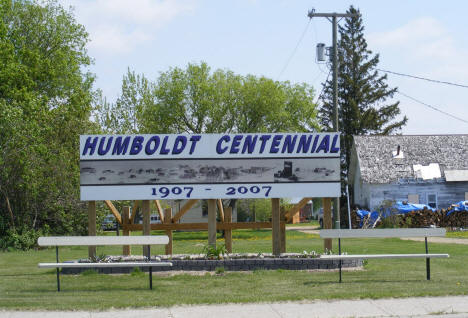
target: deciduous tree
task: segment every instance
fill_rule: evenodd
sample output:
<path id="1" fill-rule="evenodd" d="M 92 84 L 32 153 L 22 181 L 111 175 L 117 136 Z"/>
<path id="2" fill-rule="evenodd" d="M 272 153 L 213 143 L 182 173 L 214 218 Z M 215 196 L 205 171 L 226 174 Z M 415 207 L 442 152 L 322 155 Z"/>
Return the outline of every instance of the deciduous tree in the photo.
<path id="1" fill-rule="evenodd" d="M 80 230 L 87 220 L 80 220 L 78 166 L 78 136 L 92 127 L 89 119 L 93 95 L 92 88 L 93 76 L 86 72 L 86 67 L 91 63 L 85 48 L 87 37 L 84 27 L 78 24 L 70 12 L 66 10 L 55 1 L 27 1 L 0 0 L 0 211 L 0 237 L 5 237 L 13 231 L 34 232 L 48 227 L 55 232 L 71 232 Z"/>
<path id="2" fill-rule="evenodd" d="M 244 132 L 317 131 L 316 106 L 313 102 L 313 89 L 309 85 L 274 81 L 267 78 L 250 75 L 244 76 L 225 70 L 212 71 L 205 62 L 199 64 L 189 64 L 185 69 L 173 68 L 161 73 L 153 83 L 143 75 L 137 75 L 129 70 L 123 80 L 122 93 L 114 104 L 104 103 L 99 115 L 100 122 L 104 129 L 111 132 L 172 133 L 219 133 Z"/>

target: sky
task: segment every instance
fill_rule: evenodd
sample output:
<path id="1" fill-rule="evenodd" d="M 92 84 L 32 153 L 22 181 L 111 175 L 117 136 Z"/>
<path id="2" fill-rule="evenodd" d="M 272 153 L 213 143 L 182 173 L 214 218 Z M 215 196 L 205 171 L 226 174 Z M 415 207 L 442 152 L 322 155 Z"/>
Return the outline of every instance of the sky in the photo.
<path id="1" fill-rule="evenodd" d="M 294 83 L 306 83 L 314 87 L 318 96 L 329 71 L 327 64 L 316 62 L 316 43 L 332 46 L 332 25 L 326 18 L 313 18 L 310 22 L 307 14 L 313 7 L 316 12 L 333 12 L 344 13 L 352 5 L 361 11 L 365 28 L 364 33 L 369 49 L 380 56 L 379 69 L 464 85 L 468 85 L 468 42 L 466 13 L 468 9 L 468 1 L 454 0 L 449 2 L 429 0 L 359 1 L 333 0 L 308 1 L 262 0 L 243 0 L 221 1 L 192 0 L 58 0 L 65 8 L 72 7 L 77 22 L 84 25 L 89 35 L 88 53 L 95 61 L 90 69 L 97 77 L 95 88 L 101 89 L 108 101 L 115 101 L 120 94 L 122 79 L 129 69 L 154 81 L 160 72 L 165 72 L 171 67 L 185 68 L 188 63 L 206 62 L 212 69 L 228 69 L 242 75 L 251 74 Z M 390 87 L 397 87 L 402 94 L 395 94 L 394 99 L 400 101 L 400 111 L 410 119 L 401 134 L 468 134 L 468 88 L 425 81 L 389 74 L 387 82 Z"/>

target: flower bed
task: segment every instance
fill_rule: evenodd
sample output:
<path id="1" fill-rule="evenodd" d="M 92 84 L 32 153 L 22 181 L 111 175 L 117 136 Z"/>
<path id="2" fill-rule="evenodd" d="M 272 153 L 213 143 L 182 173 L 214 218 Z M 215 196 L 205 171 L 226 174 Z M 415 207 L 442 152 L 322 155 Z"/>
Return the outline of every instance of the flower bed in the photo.
<path id="1" fill-rule="evenodd" d="M 188 255 L 168 255 L 152 256 L 151 261 L 168 261 L 172 262 L 173 266 L 159 266 L 151 268 L 153 272 L 176 271 L 214 271 L 218 268 L 223 268 L 227 271 L 248 271 L 261 269 L 266 270 L 284 269 L 287 270 L 327 270 L 339 268 L 339 261 L 320 259 L 316 252 L 308 253 L 303 253 L 286 253 L 282 254 L 278 257 L 268 253 L 254 254 L 255 253 L 235 254 L 228 254 L 220 259 L 207 259 L 204 254 Z M 142 256 L 105 256 L 98 261 L 107 262 L 138 261 L 145 262 L 146 258 Z M 100 273 L 129 273 L 133 269 L 116 267 L 114 268 L 96 268 L 95 270 Z M 342 267 L 347 268 L 358 267 L 362 266 L 362 260 L 347 260 L 342 262 Z M 77 274 L 85 270 L 81 268 L 65 268 L 61 270 L 63 274 Z M 73 262 L 90 262 L 89 258 Z M 142 271 L 148 271 L 148 268 L 141 268 Z"/>

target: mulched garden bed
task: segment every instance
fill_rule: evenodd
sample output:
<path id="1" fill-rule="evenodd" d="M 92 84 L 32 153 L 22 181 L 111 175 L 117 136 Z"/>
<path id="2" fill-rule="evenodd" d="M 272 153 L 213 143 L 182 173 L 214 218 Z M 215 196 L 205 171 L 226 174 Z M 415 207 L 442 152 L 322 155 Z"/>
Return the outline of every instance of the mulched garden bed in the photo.
<path id="1" fill-rule="evenodd" d="M 220 259 L 206 259 L 205 255 L 168 255 L 152 256 L 150 261 L 170 261 L 174 266 L 158 266 L 152 267 L 152 272 L 179 271 L 214 271 L 218 268 L 222 268 L 227 271 L 277 270 L 275 269 L 296 270 L 326 270 L 337 269 L 340 261 L 320 259 L 318 254 L 313 253 L 309 254 L 305 253 L 284 253 L 279 257 L 266 253 L 263 254 L 229 254 Z M 146 258 L 142 256 L 133 255 L 131 256 L 107 256 L 97 260 L 103 262 L 110 262 L 137 261 L 145 262 Z M 129 273 L 134 269 L 123 267 L 115 267 L 113 268 L 95 268 L 94 270 L 100 273 L 114 274 L 121 273 Z M 354 268 L 362 266 L 363 260 L 346 260 L 342 261 L 342 268 Z M 62 268 L 62 274 L 78 274 L 91 268 Z M 89 258 L 70 262 L 90 262 Z M 140 271 L 149 271 L 146 267 Z"/>

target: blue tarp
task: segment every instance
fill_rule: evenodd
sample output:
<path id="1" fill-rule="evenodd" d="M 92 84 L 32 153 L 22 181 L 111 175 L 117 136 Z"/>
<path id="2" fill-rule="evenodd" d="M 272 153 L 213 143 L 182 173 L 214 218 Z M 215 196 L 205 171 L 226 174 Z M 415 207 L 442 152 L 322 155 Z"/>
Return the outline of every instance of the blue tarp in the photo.
<path id="1" fill-rule="evenodd" d="M 425 208 L 430 210 L 435 211 L 435 210 L 427 205 L 423 204 L 404 204 L 400 200 L 393 205 L 391 209 L 382 210 L 380 214 L 382 218 L 386 218 L 392 214 L 392 209 L 396 209 L 398 211 L 397 214 L 405 214 L 412 211 L 417 211 L 422 210 Z M 361 219 L 359 227 L 362 227 L 364 217 L 367 217 L 370 213 L 370 220 L 371 224 L 375 223 L 379 216 L 379 212 L 375 211 L 371 212 L 366 210 L 357 210 L 357 214 Z"/>
<path id="2" fill-rule="evenodd" d="M 423 208 L 429 209 L 433 211 L 435 211 L 436 210 L 427 205 L 423 204 L 413 204 L 409 203 L 405 204 L 403 202 L 399 201 L 398 202 L 397 201 L 393 207 L 393 208 L 397 209 L 399 213 L 404 214 L 405 214 L 412 211 L 417 211 L 425 209 Z"/>
<path id="3" fill-rule="evenodd" d="M 446 214 L 449 215 L 454 212 L 457 212 L 468 211 L 468 201 L 461 201 L 457 203 L 455 208 L 451 210 Z"/>
<path id="4" fill-rule="evenodd" d="M 361 220 L 359 226 L 360 227 L 362 227 L 363 223 L 363 219 L 370 214 L 370 221 L 373 223 L 371 224 L 375 223 L 375 222 L 379 216 L 378 212 L 374 211 L 372 212 L 365 210 L 357 210 L 357 213 Z"/>
<path id="5" fill-rule="evenodd" d="M 437 211 L 429 206 L 424 204 L 411 204 L 409 203 L 405 204 L 401 201 L 397 201 L 392 207 L 392 208 L 397 210 L 399 214 L 405 214 L 412 211 L 417 211 L 425 209 L 430 209 L 428 210 Z M 361 220 L 359 226 L 361 228 L 363 224 L 363 219 L 370 214 L 370 220 L 371 224 L 375 223 L 380 214 L 376 211 L 371 212 L 366 210 L 357 210 L 357 214 Z M 456 203 L 456 207 L 449 211 L 446 215 L 449 215 L 454 212 L 458 212 L 467 211 L 468 213 L 468 201 L 461 201 Z M 391 215 L 391 209 L 388 209 L 380 212 L 381 218 L 385 218 Z"/>

